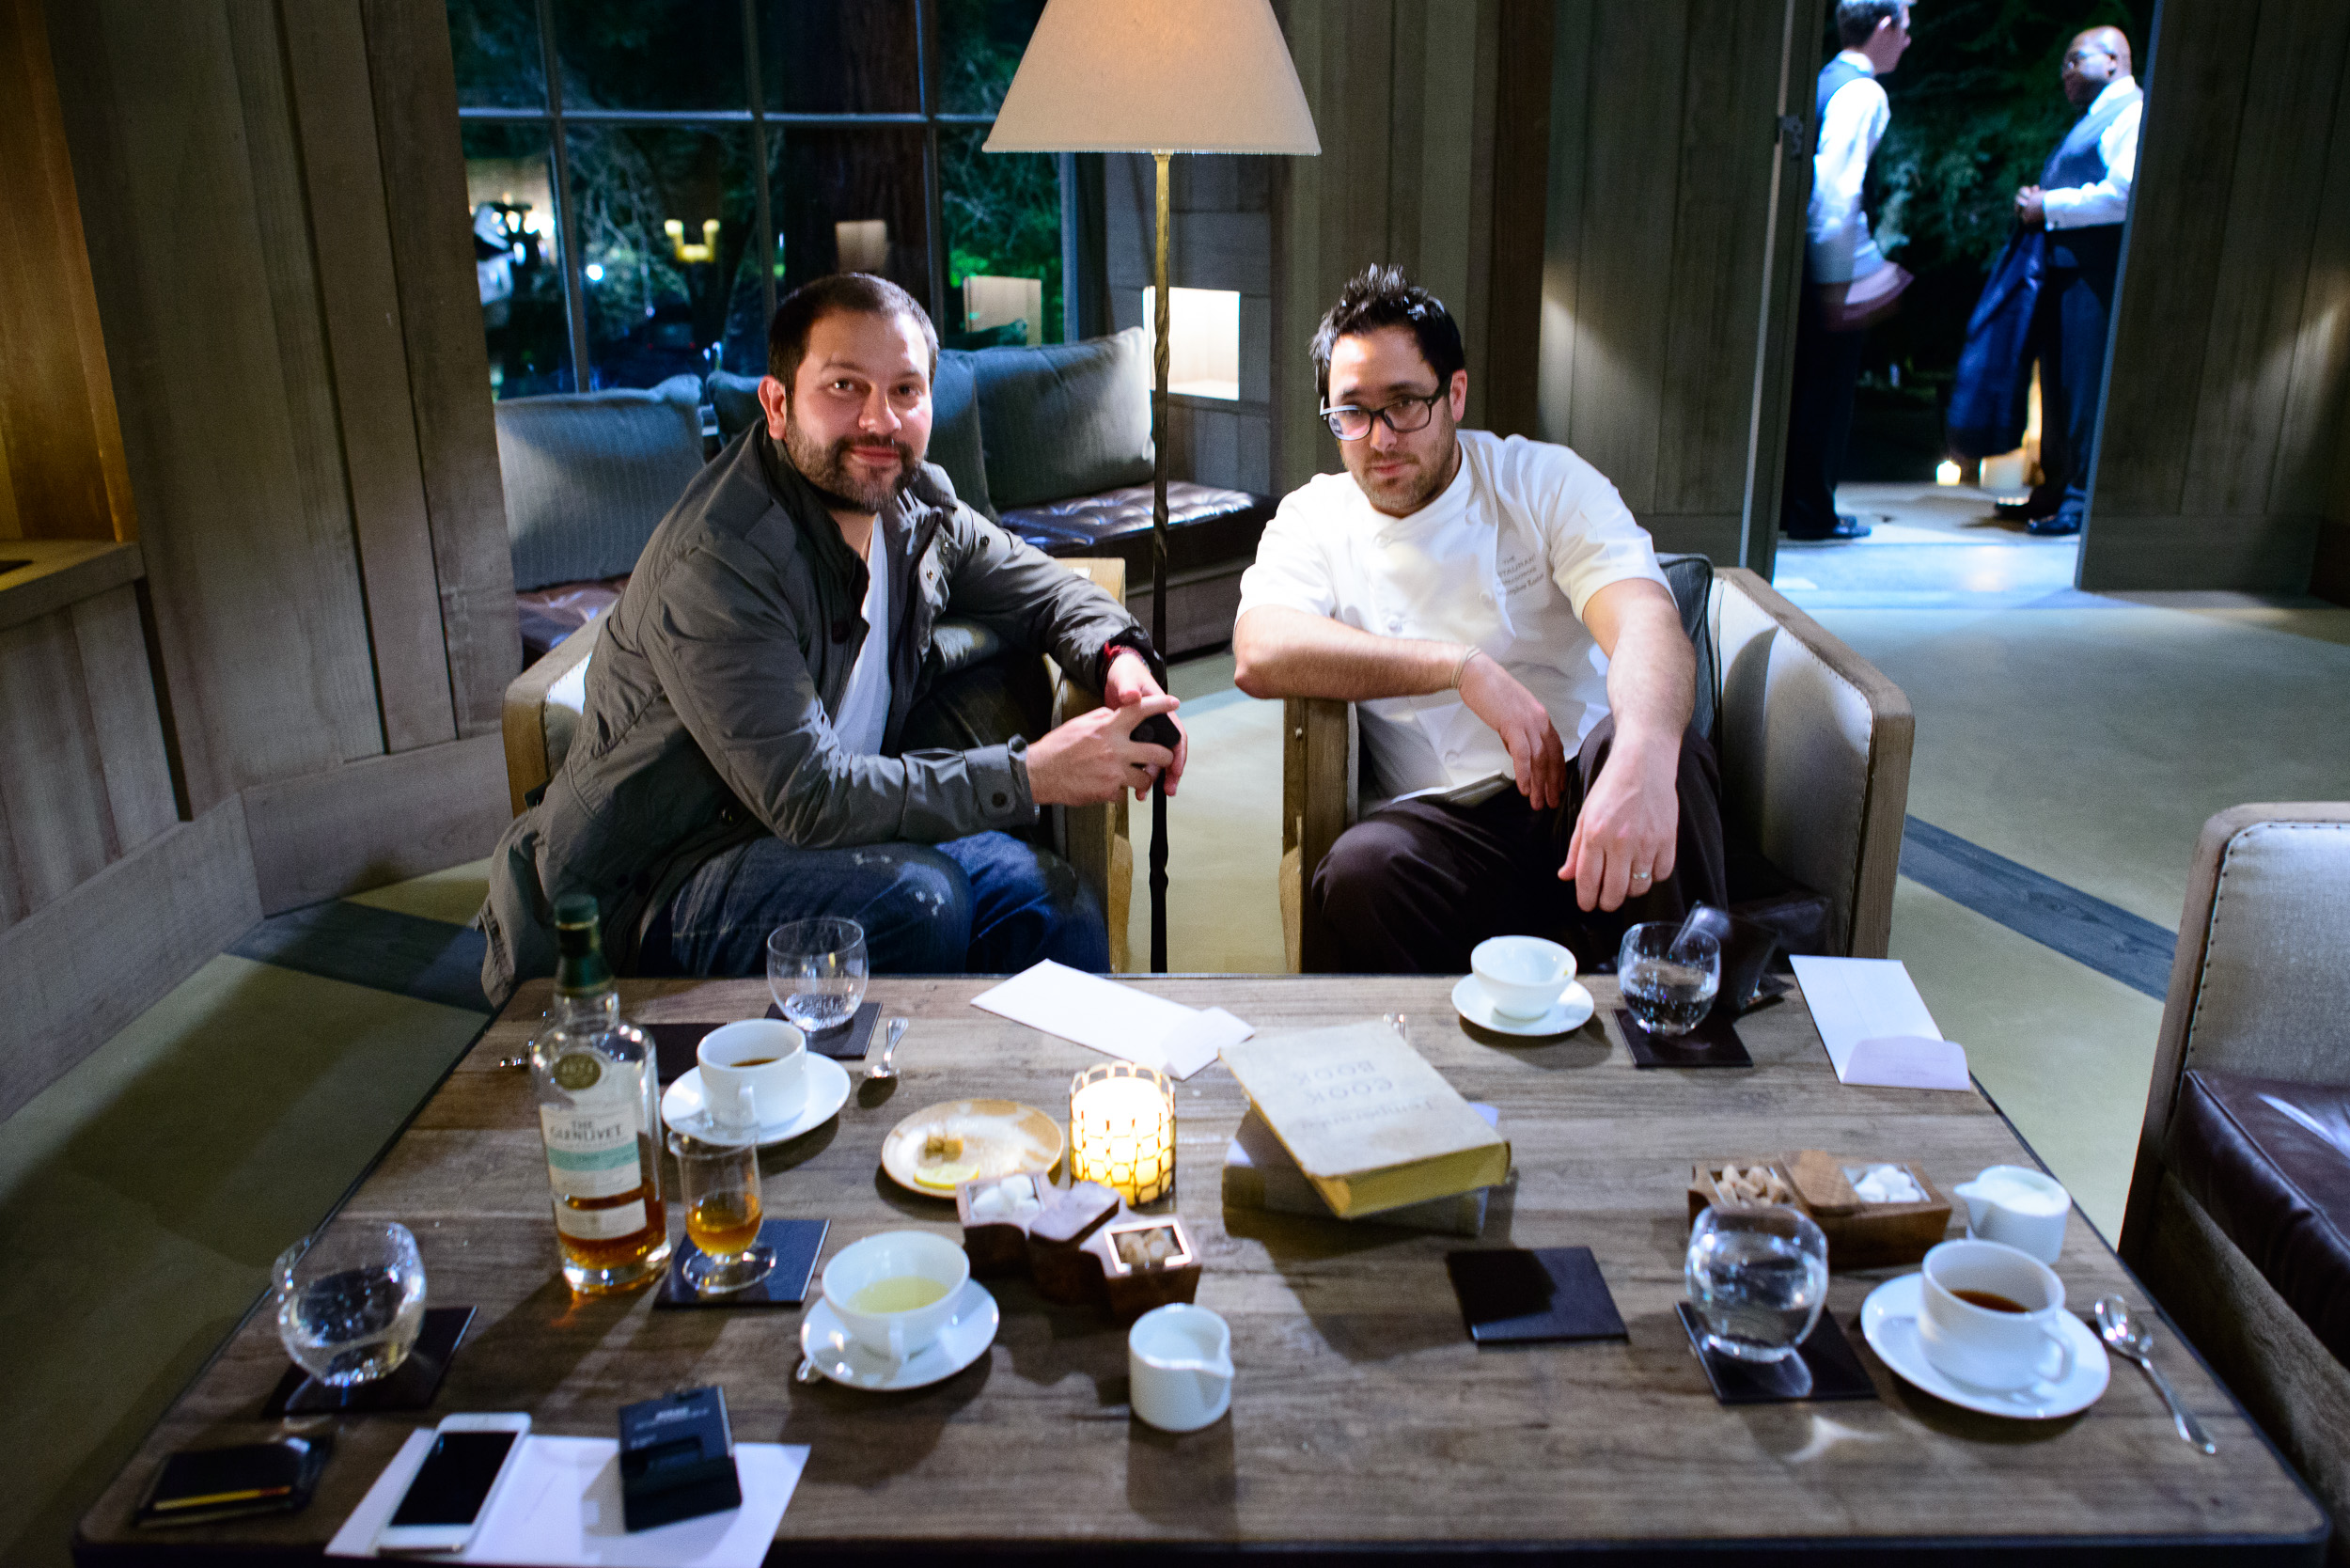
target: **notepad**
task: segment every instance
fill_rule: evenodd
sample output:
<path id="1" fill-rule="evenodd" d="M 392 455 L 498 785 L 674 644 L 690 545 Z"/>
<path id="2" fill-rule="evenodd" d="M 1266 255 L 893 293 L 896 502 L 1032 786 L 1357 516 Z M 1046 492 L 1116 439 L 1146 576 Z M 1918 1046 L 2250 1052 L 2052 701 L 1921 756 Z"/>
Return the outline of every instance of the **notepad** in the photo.
<path id="1" fill-rule="evenodd" d="M 1132 986 L 1045 960 L 973 998 L 972 1005 L 1105 1054 L 1156 1069 L 1183 1080 L 1215 1059 L 1222 1046 L 1250 1038 L 1254 1027 L 1221 1008 L 1196 1010 Z"/>
<path id="2" fill-rule="evenodd" d="M 1841 1082 L 1850 1085 L 1961 1090 L 1971 1090 L 1965 1048 L 1943 1038 L 1901 961 L 1795 955 L 1791 959 L 1811 1015 Z"/>

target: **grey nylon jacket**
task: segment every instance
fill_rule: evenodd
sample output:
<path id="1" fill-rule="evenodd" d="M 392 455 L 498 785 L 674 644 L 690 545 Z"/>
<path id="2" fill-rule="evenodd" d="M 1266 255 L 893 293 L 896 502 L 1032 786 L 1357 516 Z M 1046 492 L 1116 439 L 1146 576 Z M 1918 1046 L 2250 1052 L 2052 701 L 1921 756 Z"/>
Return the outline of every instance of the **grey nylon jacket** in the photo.
<path id="1" fill-rule="evenodd" d="M 1097 588 L 959 503 L 943 471 L 929 463 L 878 524 L 893 572 L 889 601 L 890 702 L 882 756 L 848 754 L 831 729 L 865 635 L 866 565 L 842 541 L 820 495 L 756 426 L 703 469 L 651 537 L 619 602 L 607 614 L 587 679 L 584 713 L 569 755 L 540 803 L 510 823 L 493 856 L 489 897 L 477 921 L 487 936 L 483 992 L 501 1006 L 521 979 L 555 971 L 554 899 L 577 891 L 596 896 L 603 914 L 604 944 L 618 967 L 632 966 L 644 922 L 706 858 L 765 832 L 805 847 L 947 840 L 990 829 L 1024 829 L 1037 819 L 1021 740 L 965 751 L 895 753 L 907 714 L 936 673 L 932 631 L 943 614 L 979 622 L 1011 647 L 1043 652 L 1099 686 L 1111 640 L 1148 652 L 1150 641 L 1124 608 Z"/>

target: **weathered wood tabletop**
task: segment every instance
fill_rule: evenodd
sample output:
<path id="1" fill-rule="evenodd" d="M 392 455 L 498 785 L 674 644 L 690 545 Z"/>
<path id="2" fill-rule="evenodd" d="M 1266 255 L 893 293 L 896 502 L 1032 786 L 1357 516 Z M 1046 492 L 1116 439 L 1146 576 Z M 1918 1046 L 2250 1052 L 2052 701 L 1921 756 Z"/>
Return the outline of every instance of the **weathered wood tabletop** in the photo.
<path id="1" fill-rule="evenodd" d="M 523 1045 L 546 1002 L 544 984 L 526 988 L 397 1140 L 342 1217 L 400 1219 L 417 1234 L 434 1302 L 481 1309 L 431 1411 L 329 1419 L 339 1447 L 304 1514 L 144 1533 L 130 1513 L 164 1452 L 272 1435 L 258 1411 L 287 1365 L 268 1311 L 252 1314 L 83 1520 L 76 1549 L 92 1561 L 214 1547 L 318 1552 L 410 1431 L 455 1411 L 529 1410 L 540 1433 L 610 1435 L 619 1404 L 685 1385 L 723 1385 L 738 1439 L 812 1445 L 771 1560 L 924 1543 L 1044 1548 L 1127 1544 L 1449 1547 L 1610 1546 L 1665 1561 L 1676 1546 L 1863 1547 L 1875 1559 L 1974 1544 L 2046 1557 L 2316 1561 L 2326 1519 L 2228 1395 L 2170 1335 L 2156 1354 L 2220 1448 L 2208 1459 L 2183 1444 L 2140 1372 L 2117 1361 L 2108 1391 L 2085 1416 L 2042 1424 L 1978 1417 L 1909 1389 L 1865 1350 L 1854 1319 L 1881 1273 L 1837 1276 L 1829 1299 L 1878 1385 L 1877 1402 L 1720 1406 L 1679 1327 L 1687 1176 L 1694 1161 L 1806 1149 L 1917 1162 L 1944 1189 L 1985 1165 L 2025 1157 L 2010 1127 L 1979 1095 L 1840 1087 L 1797 996 L 1741 1021 L 1754 1070 L 1637 1071 L 1609 1026 L 1537 1045 L 1466 1032 L 1438 979 L 1198 977 L 1141 982 L 1189 1005 L 1224 1004 L 1265 1032 L 1404 1011 L 1418 1046 L 1465 1096 L 1497 1105 L 1518 1168 L 1478 1244 L 1381 1227 L 1223 1211 L 1219 1165 L 1245 1102 L 1221 1066 L 1179 1086 L 1179 1206 L 1206 1254 L 1199 1301 L 1231 1322 L 1238 1375 L 1230 1419 L 1189 1436 L 1162 1435 L 1129 1419 L 1124 1334 L 1085 1309 L 1045 1306 L 1025 1282 L 995 1282 L 1004 1325 L 987 1356 L 931 1389 L 885 1396 L 793 1383 L 798 1311 L 652 1311 L 650 1293 L 574 1302 L 559 1277 L 528 1075 L 495 1063 Z M 831 1219 L 826 1255 L 866 1233 L 913 1224 L 955 1233 L 951 1203 L 901 1192 L 877 1168 L 883 1134 L 923 1105 L 977 1094 L 1014 1097 L 1063 1115 L 1070 1075 L 1102 1058 L 969 1007 L 985 980 L 874 980 L 870 996 L 910 1019 L 894 1088 L 862 1083 L 836 1121 L 762 1158 L 769 1214 Z M 1630 1341 L 1480 1350 L 1466 1339 L 1442 1259 L 1450 1247 L 1512 1245 L 1591 1247 L 1630 1330 Z M 760 982 L 626 981 L 623 1009 L 638 1020 L 719 1020 L 757 1015 L 768 1000 Z M 2057 1268 L 2076 1303 L 2116 1290 L 2143 1296 L 2077 1213 Z M 1614 989 L 1594 980 L 1604 1019 Z"/>

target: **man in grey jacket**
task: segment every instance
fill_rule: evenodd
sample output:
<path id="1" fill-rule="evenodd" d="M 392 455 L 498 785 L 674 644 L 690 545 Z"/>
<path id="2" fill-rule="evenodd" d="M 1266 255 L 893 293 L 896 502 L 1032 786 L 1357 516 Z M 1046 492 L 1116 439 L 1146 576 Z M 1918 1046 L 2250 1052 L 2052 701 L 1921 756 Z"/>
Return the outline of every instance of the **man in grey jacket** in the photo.
<path id="1" fill-rule="evenodd" d="M 1091 971 L 1108 967 L 1104 917 L 1067 862 L 1019 837 L 1046 804 L 1088 805 L 1147 790 L 1164 770 L 1172 794 L 1186 753 L 1134 739 L 1136 725 L 1174 709 L 1146 633 L 1106 594 L 959 503 L 943 470 L 924 463 L 938 343 L 929 318 L 903 290 L 866 274 L 838 274 L 804 286 L 777 308 L 760 400 L 767 417 L 704 469 L 653 535 L 600 635 L 576 740 L 542 800 L 510 825 L 496 850 L 485 910 L 484 992 L 501 1003 L 519 979 L 554 970 L 553 899 L 583 891 L 600 900 L 607 949 L 623 971 L 705 975 L 761 973 L 766 933 L 790 919 L 841 915 L 861 922 L 876 972 L 1014 971 L 1046 956 Z M 1103 690 L 1105 705 L 1028 741 L 901 751 L 909 715 L 937 682 L 933 627 L 950 612 L 1013 648 L 1047 653 Z"/>

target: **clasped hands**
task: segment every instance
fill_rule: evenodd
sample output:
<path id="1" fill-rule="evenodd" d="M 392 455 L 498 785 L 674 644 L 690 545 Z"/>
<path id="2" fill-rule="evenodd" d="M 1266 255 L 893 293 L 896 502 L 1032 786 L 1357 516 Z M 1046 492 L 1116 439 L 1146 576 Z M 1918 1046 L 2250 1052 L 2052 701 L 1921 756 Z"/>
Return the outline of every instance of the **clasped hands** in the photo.
<path id="1" fill-rule="evenodd" d="M 1026 763 L 1032 795 L 1039 806 L 1104 804 L 1129 788 L 1139 801 L 1164 773 L 1167 795 L 1174 796 L 1187 759 L 1188 739 L 1180 720 L 1174 719 L 1179 743 L 1171 749 L 1134 738 L 1135 728 L 1154 715 L 1174 713 L 1180 701 L 1163 692 L 1145 660 L 1131 651 L 1121 650 L 1106 670 L 1103 705 L 1055 728 L 1027 747 Z"/>
<path id="2" fill-rule="evenodd" d="M 1672 874 L 1677 839 L 1678 737 L 1665 744 L 1621 732 L 1580 810 L 1559 879 L 1574 882 L 1579 908 L 1612 912 Z M 1465 704 L 1503 740 L 1512 760 L 1516 786 L 1536 810 L 1554 808 L 1564 801 L 1567 772 L 1562 741 L 1541 701 L 1496 661 L 1480 652 L 1469 655 L 1459 676 L 1458 692 Z"/>

